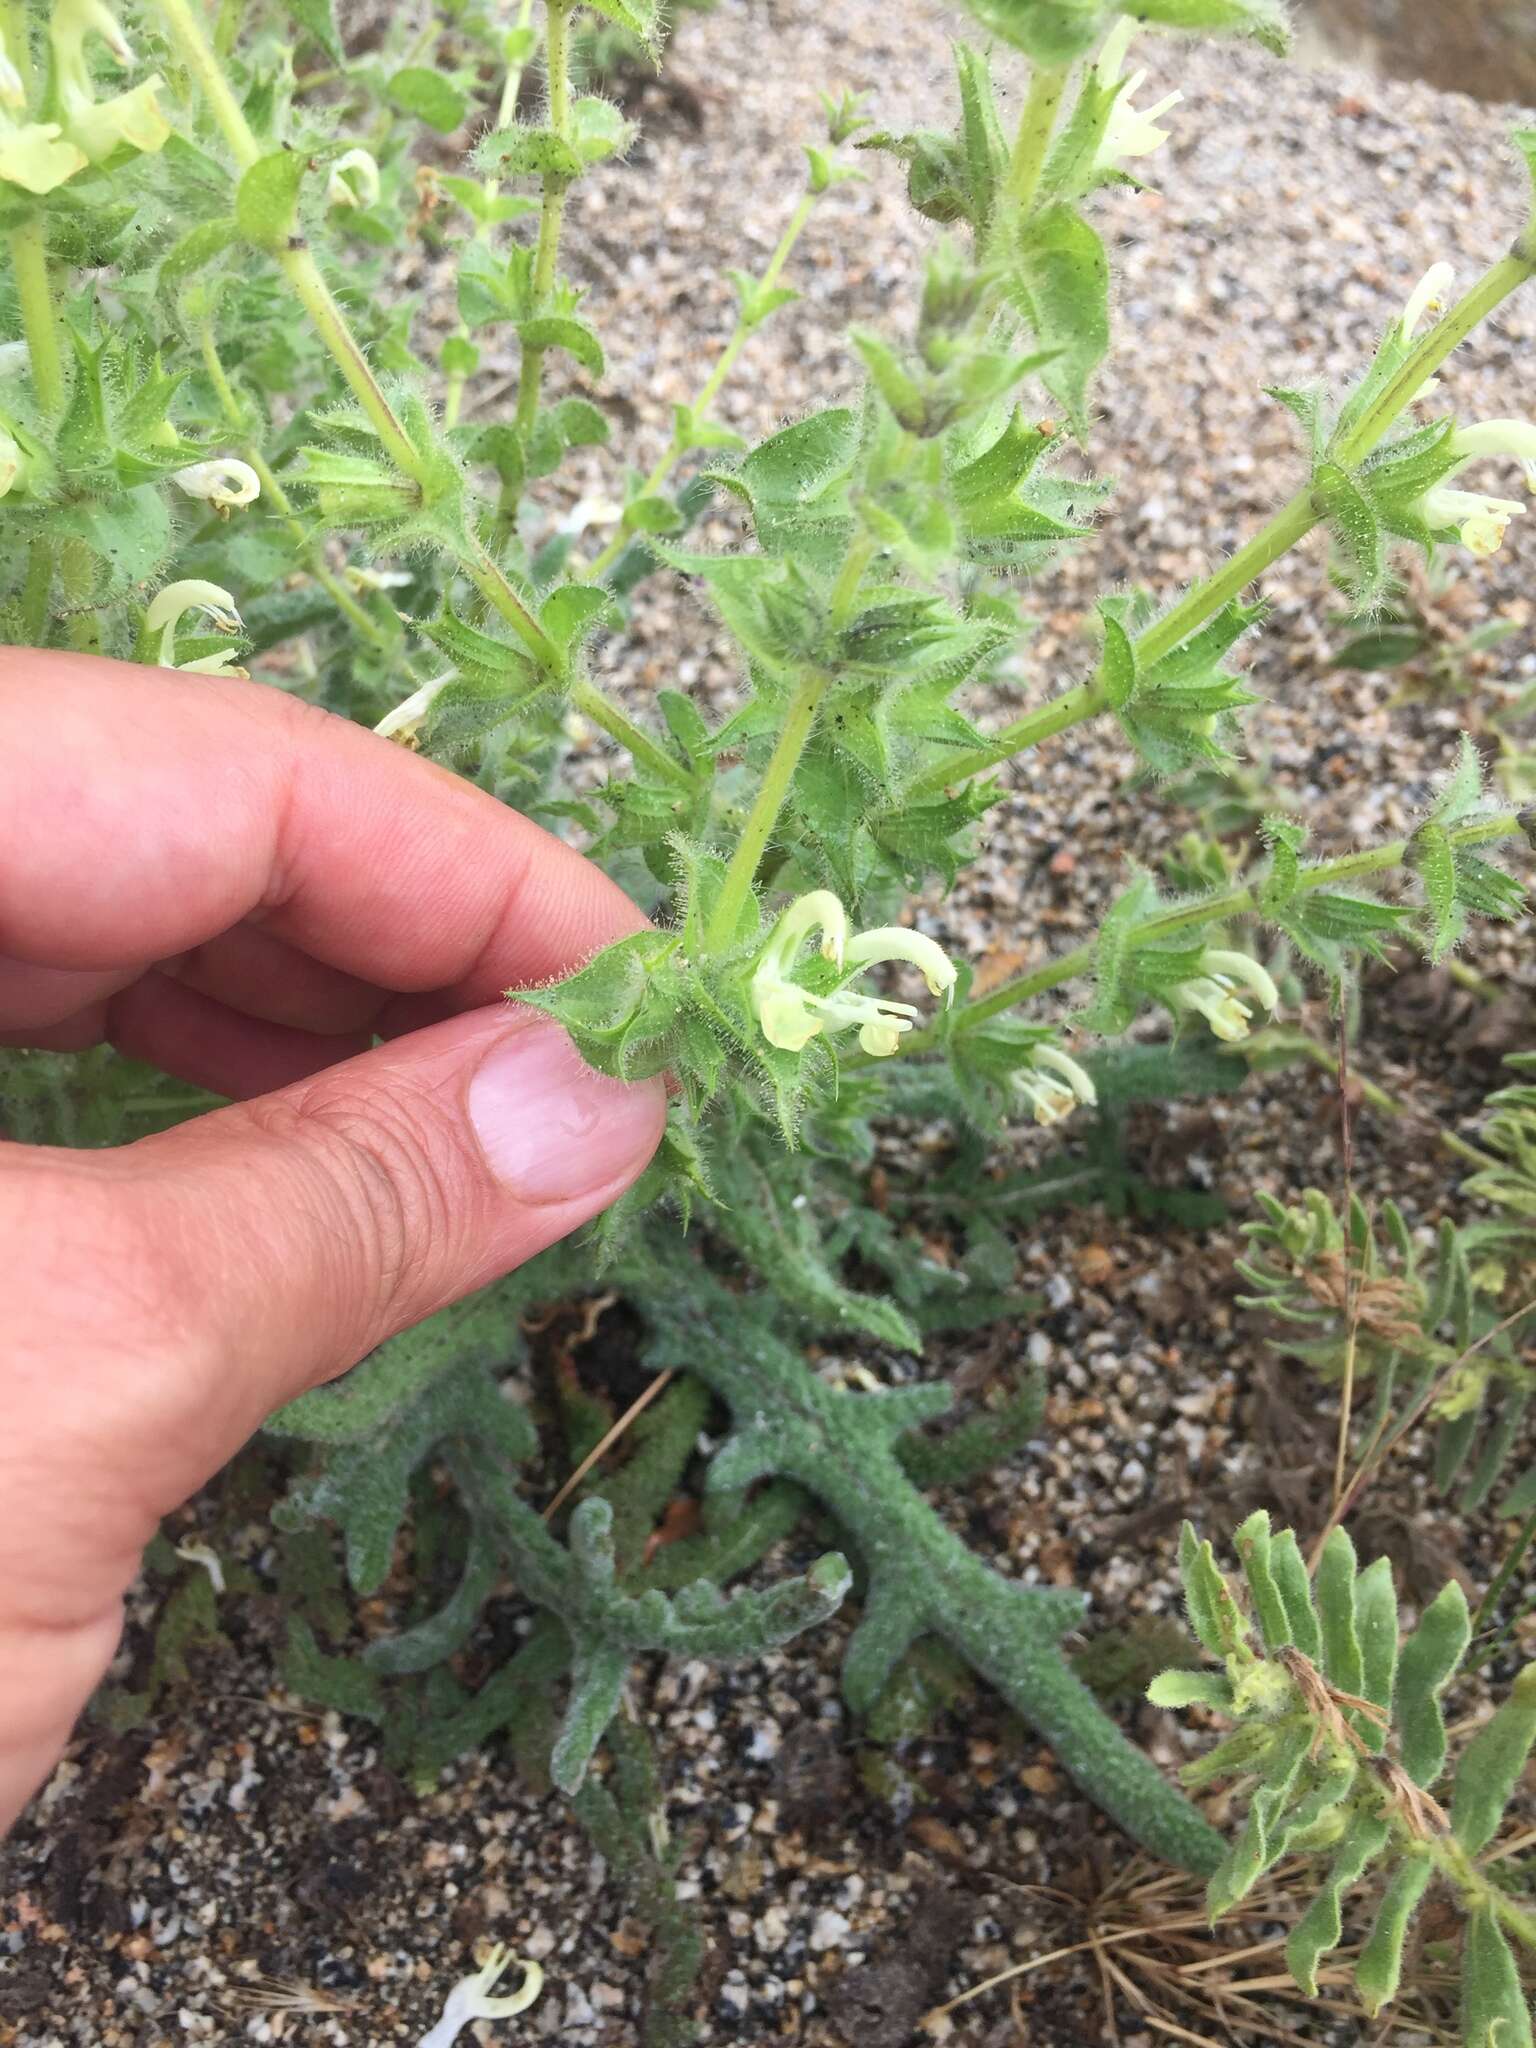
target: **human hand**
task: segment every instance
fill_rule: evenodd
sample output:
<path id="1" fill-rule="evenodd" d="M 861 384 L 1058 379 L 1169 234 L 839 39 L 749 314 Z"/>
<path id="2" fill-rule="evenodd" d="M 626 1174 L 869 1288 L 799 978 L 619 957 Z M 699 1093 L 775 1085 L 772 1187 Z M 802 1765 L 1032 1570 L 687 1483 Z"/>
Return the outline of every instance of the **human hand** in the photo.
<path id="1" fill-rule="evenodd" d="M 550 1019 L 504 1005 L 500 991 L 553 979 L 645 921 L 620 891 L 576 853 L 476 788 L 387 742 L 270 688 L 77 656 L 0 651 L 0 1045 L 76 1050 L 104 1041 L 236 1103 L 115 1151 L 0 1144 L 0 1830 L 45 1777 L 117 1646 L 125 1590 L 157 1522 L 223 1464 L 279 1404 L 346 1369 L 387 1337 L 522 1263 L 612 1202 L 650 1160 L 665 1122 L 662 1084 L 628 1086 L 590 1073 Z"/>

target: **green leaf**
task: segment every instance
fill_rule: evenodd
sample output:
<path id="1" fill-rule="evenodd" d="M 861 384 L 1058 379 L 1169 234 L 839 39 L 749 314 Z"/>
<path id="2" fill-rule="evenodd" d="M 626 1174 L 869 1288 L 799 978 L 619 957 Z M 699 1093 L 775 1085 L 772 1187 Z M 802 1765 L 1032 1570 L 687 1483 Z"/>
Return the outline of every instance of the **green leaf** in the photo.
<path id="1" fill-rule="evenodd" d="M 1532 180 L 1533 188 L 1536 188 L 1536 127 L 1513 129 L 1510 135 L 1511 142 L 1524 158 Z"/>
<path id="2" fill-rule="evenodd" d="M 965 0 L 966 9 L 991 33 L 1020 50 L 1038 64 L 1064 68 L 1089 52 L 1107 21 L 1102 0 Z"/>
<path id="3" fill-rule="evenodd" d="M 1361 1648 L 1356 1628 L 1355 1590 L 1356 1558 L 1353 1543 L 1341 1526 L 1329 1533 L 1316 1572 L 1315 1593 L 1322 1635 L 1324 1675 L 1337 1690 L 1363 1696 L 1363 1668 Z"/>
<path id="4" fill-rule="evenodd" d="M 1410 843 L 1409 857 L 1422 882 L 1431 922 L 1429 956 L 1436 963 L 1461 939 L 1465 923 L 1459 907 L 1455 852 L 1446 828 L 1432 819 L 1419 826 Z"/>
<path id="5" fill-rule="evenodd" d="M 1360 1647 L 1362 1676 L 1360 1695 L 1389 1713 L 1392 1705 L 1398 1646 L 1398 1607 L 1390 1560 L 1383 1556 L 1358 1575 L 1355 1584 L 1355 1628 Z M 1386 1746 L 1386 1729 L 1361 1716 L 1357 1725 L 1361 1736 L 1371 1750 L 1379 1752 Z"/>
<path id="6" fill-rule="evenodd" d="M 681 940 L 678 934 L 644 932 L 605 948 L 584 968 L 562 982 L 545 989 L 509 992 L 515 999 L 546 1011 L 566 1027 L 586 1063 L 616 1078 L 639 1079 L 663 1070 L 670 1062 L 673 1034 L 681 1012 L 681 974 L 673 962 Z"/>
<path id="7" fill-rule="evenodd" d="M 657 0 L 584 0 L 584 4 L 636 37 L 653 50 L 660 36 L 660 24 Z"/>
<path id="8" fill-rule="evenodd" d="M 1494 1837 L 1536 1739 L 1536 1664 L 1527 1665 L 1515 1678 L 1510 1695 L 1468 1745 L 1458 1763 L 1451 1812 L 1452 1830 L 1461 1847 L 1471 1856 L 1479 1855 Z"/>
<path id="9" fill-rule="evenodd" d="M 169 556 L 174 537 L 169 512 L 162 491 L 148 484 L 113 497 L 93 499 L 53 508 L 48 517 L 57 530 L 83 540 L 95 559 L 98 580 L 95 598 L 119 597 L 132 587 L 158 578 Z"/>
<path id="10" fill-rule="evenodd" d="M 1290 47 L 1288 19 L 1282 0 L 1134 0 L 1134 6 L 1125 8 L 1137 19 L 1151 25 L 1209 34 L 1233 33 L 1251 36 L 1276 55 L 1285 55 Z"/>
<path id="11" fill-rule="evenodd" d="M 1316 1971 L 1321 1958 L 1339 1943 L 1342 1933 L 1342 1904 L 1344 1896 L 1390 1840 L 1389 1823 L 1372 1815 L 1357 1815 L 1341 1843 L 1321 1888 L 1286 1943 L 1286 1961 L 1300 1988 L 1310 1997 L 1317 1997 Z"/>
<path id="12" fill-rule="evenodd" d="M 1470 1640 L 1471 1625 L 1465 1595 L 1453 1580 L 1429 1606 L 1402 1648 L 1398 1664 L 1396 1713 L 1403 1764 L 1415 1784 L 1427 1788 L 1438 1778 L 1445 1762 L 1447 1735 L 1438 1696 L 1458 1667 Z"/>
<path id="13" fill-rule="evenodd" d="M 741 328 L 748 333 L 752 332 L 782 307 L 799 299 L 800 293 L 791 287 L 768 283 L 742 270 L 733 268 L 726 271 L 737 289 L 740 303 L 738 317 Z"/>
<path id="14" fill-rule="evenodd" d="M 1461 2035 L 1463 2048 L 1533 2048 L 1531 2015 L 1513 1953 L 1491 1905 L 1485 1902 L 1475 1905 L 1470 1913 L 1461 1958 Z"/>
<path id="15" fill-rule="evenodd" d="M 518 322 L 518 333 L 525 349 L 536 348 L 543 350 L 558 348 L 571 355 L 594 378 L 602 378 L 605 368 L 604 351 L 596 333 L 586 322 L 570 315 L 543 315 Z"/>
<path id="16" fill-rule="evenodd" d="M 955 51 L 961 110 L 958 139 L 966 171 L 973 221 L 980 227 L 991 220 L 998 191 L 1007 173 L 1008 149 L 999 120 L 989 68 L 985 56 L 958 42 Z"/>
<path id="17" fill-rule="evenodd" d="M 390 103 L 403 112 L 421 120 L 441 134 L 451 134 L 462 125 L 468 110 L 467 96 L 440 72 L 426 67 L 410 66 L 395 72 L 387 83 L 386 93 Z"/>
<path id="18" fill-rule="evenodd" d="M 1232 1687 L 1222 1674 L 1174 1669 L 1159 1674 L 1148 1686 L 1146 1696 L 1151 1704 L 1167 1709 L 1179 1709 L 1199 1704 L 1230 1713 L 1232 1707 Z"/>
<path id="19" fill-rule="evenodd" d="M 610 594 L 602 588 L 577 584 L 568 584 L 556 589 L 546 600 L 540 613 L 540 623 L 564 654 L 568 654 L 589 634 L 600 620 L 617 623 L 618 613 Z"/>
<path id="20" fill-rule="evenodd" d="M 570 142 L 550 128 L 520 124 L 485 135 L 471 154 L 471 161 L 478 170 L 503 178 L 534 177 L 567 184 L 580 177 L 584 162 Z"/>
<path id="21" fill-rule="evenodd" d="M 305 151 L 287 149 L 260 158 L 243 173 L 236 194 L 236 220 L 240 232 L 252 245 L 271 252 L 283 249 L 297 227 L 299 191 L 310 161 Z"/>
<path id="22" fill-rule="evenodd" d="M 1103 641 L 1100 676 L 1111 707 L 1118 712 L 1126 708 L 1137 693 L 1138 667 L 1135 646 L 1125 628 L 1109 612 L 1101 610 Z"/>
<path id="23" fill-rule="evenodd" d="M 238 240 L 242 231 L 240 222 L 234 215 L 202 221 L 179 239 L 162 259 L 159 273 L 162 284 L 173 285 L 190 276 L 200 276 L 215 259 Z"/>
<path id="24" fill-rule="evenodd" d="M 1266 1651 L 1272 1652 L 1288 1646 L 1292 1640 L 1289 1616 L 1270 1568 L 1271 1530 L 1268 1512 L 1259 1508 L 1236 1531 L 1233 1538 L 1234 1547 L 1243 1566 Z"/>
<path id="25" fill-rule="evenodd" d="M 576 100 L 570 110 L 569 140 L 583 168 L 628 150 L 637 132 L 635 127 L 611 101 L 595 96 L 583 96 Z"/>
<path id="26" fill-rule="evenodd" d="M 1203 1646 L 1214 1655 L 1224 1658 L 1234 1652 L 1246 1639 L 1245 1619 L 1225 1579 L 1215 1564 L 1212 1546 L 1199 1538 L 1191 1523 L 1185 1521 L 1180 1531 L 1179 1564 L 1190 1624 Z"/>
<path id="27" fill-rule="evenodd" d="M 1312 1599 L 1310 1580 L 1294 1531 L 1288 1528 L 1279 1532 L 1273 1539 L 1269 1555 L 1270 1570 L 1285 1610 L 1291 1642 L 1315 1663 L 1321 1656 L 1321 1633 Z"/>
<path id="28" fill-rule="evenodd" d="M 1042 381 L 1067 411 L 1079 436 L 1087 429 L 1087 386 L 1109 349 L 1109 263 L 1103 244 L 1095 230 L 1069 205 L 1057 203 L 1030 218 L 1020 228 L 1006 276 L 1018 310 L 1043 346 L 1055 354 L 1041 372 Z"/>
<path id="29" fill-rule="evenodd" d="M 1384 1894 L 1372 1930 L 1360 1952 L 1355 1968 L 1355 1983 L 1361 1997 L 1373 2019 L 1396 1994 L 1401 1976 L 1404 1946 L 1409 1925 L 1435 1869 L 1427 1854 L 1406 1857 L 1394 1872 Z"/>
<path id="30" fill-rule="evenodd" d="M 631 500 L 624 508 L 623 524 L 626 531 L 664 535 L 678 532 L 683 529 L 685 522 L 675 503 L 669 498 L 659 495 L 648 495 Z"/>
<path id="31" fill-rule="evenodd" d="M 337 66 L 345 64 L 345 51 L 335 23 L 332 0 L 280 0 L 283 9 L 312 39 Z"/>
<path id="32" fill-rule="evenodd" d="M 903 426 L 914 432 L 920 431 L 926 418 L 927 406 L 921 387 L 904 366 L 901 357 L 883 338 L 869 330 L 855 326 L 848 329 L 848 337 L 862 358 L 878 392 Z"/>

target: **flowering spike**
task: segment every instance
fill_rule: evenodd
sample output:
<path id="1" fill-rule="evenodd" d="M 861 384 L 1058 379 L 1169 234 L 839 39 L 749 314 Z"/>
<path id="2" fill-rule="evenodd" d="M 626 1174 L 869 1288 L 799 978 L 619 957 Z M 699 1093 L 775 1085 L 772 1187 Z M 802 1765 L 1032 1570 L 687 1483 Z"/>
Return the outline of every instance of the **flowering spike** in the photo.
<path id="1" fill-rule="evenodd" d="M 172 133 L 156 99 L 163 82 L 157 73 L 124 93 L 98 102 L 85 45 L 91 35 L 103 40 L 117 65 L 128 66 L 135 56 L 106 0 L 55 0 L 49 22 L 57 99 L 64 134 L 85 162 L 98 163 L 124 145 L 143 153 L 159 152 Z"/>

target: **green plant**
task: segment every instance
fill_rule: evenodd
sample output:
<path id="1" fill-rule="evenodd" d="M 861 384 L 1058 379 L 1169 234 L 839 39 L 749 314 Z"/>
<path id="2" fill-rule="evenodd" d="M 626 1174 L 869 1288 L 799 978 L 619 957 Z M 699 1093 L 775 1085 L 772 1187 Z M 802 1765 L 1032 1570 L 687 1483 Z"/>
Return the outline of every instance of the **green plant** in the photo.
<path id="1" fill-rule="evenodd" d="M 1441 948 L 1471 914 L 1512 915 L 1520 890 L 1485 854 L 1522 825 L 1484 798 L 1470 750 L 1414 834 L 1368 850 L 1309 860 L 1301 823 L 1272 817 L 1245 877 L 1169 901 L 1137 874 L 1088 943 L 979 996 L 910 900 L 970 861 L 1004 762 L 1089 718 L 1112 718 L 1157 777 L 1224 763 L 1250 693 L 1230 658 L 1264 618 L 1249 586 L 1306 534 L 1325 527 L 1357 604 L 1382 596 L 1390 542 L 1491 549 L 1510 509 L 1454 487 L 1470 461 L 1536 458 L 1526 423 L 1404 422 L 1437 367 L 1536 267 L 1530 226 L 1459 303 L 1441 311 L 1439 266 L 1406 303 L 1350 393 L 1277 392 L 1302 425 L 1305 480 L 1259 534 L 1159 614 L 1143 597 L 1101 600 L 1092 674 L 997 731 L 981 731 L 960 700 L 1024 634 L 1016 582 L 1083 538 L 1108 489 L 1060 464 L 1092 431 L 1092 392 L 1109 350 L 1110 270 L 1091 200 L 1163 139 L 1125 64 L 1135 29 L 1285 36 L 1272 0 L 971 0 L 986 35 L 1033 66 L 1016 131 L 1006 135 L 986 57 L 960 45 L 955 132 L 876 130 L 854 98 L 829 98 L 801 197 L 762 276 L 737 275 L 738 323 L 650 471 L 629 468 L 612 533 L 590 549 L 543 490 L 570 450 L 607 444 L 602 341 L 560 262 L 567 194 L 634 132 L 610 102 L 572 89 L 572 30 L 592 18 L 650 40 L 651 0 L 547 0 L 539 118 L 516 114 L 536 45 L 526 5 L 510 34 L 471 6 L 428 20 L 385 60 L 349 61 L 323 0 L 221 10 L 212 35 L 192 0 L 144 0 L 130 12 L 150 74 L 108 96 L 106 67 L 143 67 L 102 0 L 4 1 L 0 199 L 12 263 L 0 458 L 4 637 L 277 681 L 447 762 L 587 845 L 654 910 L 655 924 L 554 987 L 512 992 L 559 1018 L 592 1065 L 624 1077 L 668 1072 L 677 1100 L 654 1168 L 595 1235 L 404 1338 L 273 1422 L 306 1463 L 280 1513 L 290 1530 L 338 1523 L 354 1588 L 376 1588 L 408 1535 L 427 1587 L 456 1564 L 457 1586 L 362 1662 L 324 1647 L 300 1604 L 289 1669 L 306 1691 L 383 1720 L 392 1755 L 422 1771 L 501 1728 L 561 1786 L 579 1793 L 638 1651 L 747 1657 L 859 1597 L 844 1687 L 864 1710 L 917 1639 L 939 1636 L 1049 1739 L 1083 1789 L 1142 1841 L 1199 1870 L 1219 1853 L 1212 1833 L 1074 1679 L 1058 1647 L 1081 1601 L 1004 1578 L 962 1543 L 920 1489 L 978 1469 L 990 1431 L 926 1436 L 950 1390 L 906 1382 L 855 1392 L 810 1370 L 806 1339 L 849 1331 L 916 1355 L 926 1330 L 1016 1305 L 1013 1262 L 996 1217 L 976 1202 L 948 1265 L 866 1195 L 881 1122 L 921 1095 L 960 1132 L 1059 1122 L 1133 1072 L 1159 1098 L 1230 1042 L 1279 999 L 1265 966 L 1228 941 L 1234 920 L 1264 922 L 1331 983 L 1405 929 Z M 894 158 L 937 237 L 904 334 L 850 333 L 868 380 L 857 405 L 822 410 L 744 451 L 712 408 L 751 335 L 794 299 L 785 266 L 820 200 L 858 170 L 855 151 Z M 640 1320 L 646 1364 L 680 1374 L 631 1459 L 572 1510 L 562 1541 L 517 1488 L 535 1431 L 502 1384 L 519 1357 L 518 1307 L 590 1292 L 600 1271 Z M 586 657 L 641 577 L 692 577 L 740 647 L 746 700 L 721 724 L 677 690 L 645 703 L 600 688 Z M 167 1096 L 108 1060 L 39 1065 L 21 1055 L 5 1071 L 35 1134 L 129 1135 Z M 385 252 L 416 236 L 452 256 L 459 325 L 430 359 L 410 301 L 384 289 Z M 1090 1056 L 1018 1009 L 1073 979 L 1092 983 L 1077 1029 L 1115 1038 L 1153 1004 L 1185 1035 L 1178 1046 Z M 542 1615 L 526 1642 L 471 1696 L 444 1667 L 479 1627 L 505 1572 Z M 688 1465 L 706 1395 L 729 1410 L 732 1431 L 707 1463 L 702 1532 L 649 1558 L 643 1539 Z M 814 1501 L 848 1547 L 726 1598 Z M 498 329 L 519 344 L 518 386 L 505 408 L 482 403 L 481 337 Z M 565 777 L 571 747 L 595 729 L 630 758 L 593 791 Z M 1089 1166 L 1092 1189 L 1158 1206 L 1109 1140 Z M 711 499 L 738 521 L 748 544 L 715 554 L 685 538 Z M 297 30 L 328 57 L 323 86 L 293 76 Z M 445 138 L 486 122 L 459 172 L 438 168 Z M 933 1012 L 891 993 L 889 969 L 925 982 Z M 1396 874 L 1419 896 L 1388 903 L 1360 884 Z M 173 137 L 159 95 L 175 92 L 187 132 Z M 666 1203 L 699 1226 L 685 1247 Z"/>
<path id="2" fill-rule="evenodd" d="M 1475 606 L 1475 592 L 1443 561 L 1411 565 L 1407 572 L 1393 577 L 1383 599 L 1365 615 L 1346 615 L 1336 622 L 1348 635 L 1333 654 L 1334 666 L 1368 672 L 1402 672 L 1396 701 L 1405 702 L 1422 697 L 1436 702 L 1466 698 L 1476 687 L 1489 664 L 1480 659 L 1519 630 L 1516 620 L 1498 619 L 1463 628 L 1462 620 Z"/>
<path id="3" fill-rule="evenodd" d="M 1348 1896 L 1368 1874 L 1382 1889 L 1373 1924 L 1352 1962 L 1355 1987 L 1373 2016 L 1397 1995 L 1415 1914 L 1433 1886 L 1449 1894 L 1461 1914 L 1461 2038 L 1465 2048 L 1521 2048 L 1533 2035 L 1514 1945 L 1536 1948 L 1536 1919 L 1489 1854 L 1536 1737 L 1536 1665 L 1519 1673 L 1505 1702 L 1460 1751 L 1449 1786 L 1444 1783 L 1449 1745 L 1441 1696 L 1455 1680 L 1469 1644 L 1471 1618 L 1460 1586 L 1448 1583 L 1404 1640 L 1389 1561 L 1358 1569 L 1353 1545 L 1342 1527 L 1329 1536 L 1311 1583 L 1293 1531 L 1274 1532 L 1262 1510 L 1235 1532 L 1245 1597 L 1241 1599 L 1191 1525 L 1184 1525 L 1179 1560 L 1191 1626 L 1224 1672 L 1170 1670 L 1153 1681 L 1148 1697 L 1165 1708 L 1200 1707 L 1235 1723 L 1232 1732 L 1182 1774 L 1193 1787 L 1236 1778 L 1247 1788 L 1244 1824 L 1207 1884 L 1211 1918 L 1229 1911 L 1281 1858 L 1306 1858 L 1311 1902 L 1288 1936 L 1286 1960 L 1302 1991 L 1316 1995 L 1320 1963 L 1343 1940 Z"/>
<path id="4" fill-rule="evenodd" d="M 1521 1082 L 1490 1095 L 1480 1147 L 1456 1140 L 1456 1150 L 1479 1166 L 1463 1183 L 1463 1194 L 1481 1199 L 1494 1213 L 1442 1218 L 1429 1256 L 1391 1199 L 1374 1219 L 1353 1195 L 1343 1215 L 1315 1188 L 1290 1207 L 1259 1190 L 1262 1219 L 1244 1226 L 1251 1249 L 1237 1270 L 1255 1291 L 1238 1299 L 1278 1320 L 1276 1347 L 1331 1381 L 1371 1388 L 1363 1409 L 1361 1473 L 1355 1485 L 1427 1420 L 1438 1425 L 1433 1471 L 1442 1489 L 1460 1480 L 1459 1506 L 1468 1513 L 1483 1506 L 1510 1465 L 1526 1454 L 1522 1427 L 1536 1383 L 1529 1347 L 1536 1328 L 1536 1190 L 1533 1184 L 1533 1089 Z M 1536 1476 L 1526 1469 L 1498 1504 L 1502 1516 L 1524 1516 L 1536 1502 Z M 1516 1055 L 1508 1062 L 1522 1072 L 1533 1066 L 1531 1055 Z"/>

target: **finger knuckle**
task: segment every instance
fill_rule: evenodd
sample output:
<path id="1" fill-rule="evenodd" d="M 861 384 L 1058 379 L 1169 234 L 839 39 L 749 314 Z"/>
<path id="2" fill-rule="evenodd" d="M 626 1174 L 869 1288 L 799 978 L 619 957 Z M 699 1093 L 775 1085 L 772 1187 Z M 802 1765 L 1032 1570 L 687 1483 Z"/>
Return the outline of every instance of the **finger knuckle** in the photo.
<path id="1" fill-rule="evenodd" d="M 327 1232 L 338 1260 L 359 1284 L 374 1292 L 382 1320 L 407 1321 L 419 1304 L 428 1247 L 439 1244 L 458 1227 L 448 1173 L 438 1160 L 430 1131 L 409 1106 L 337 1093 L 333 1083 L 324 1091 L 251 1106 L 252 1114 L 268 1133 L 316 1161 L 311 1226 Z"/>

